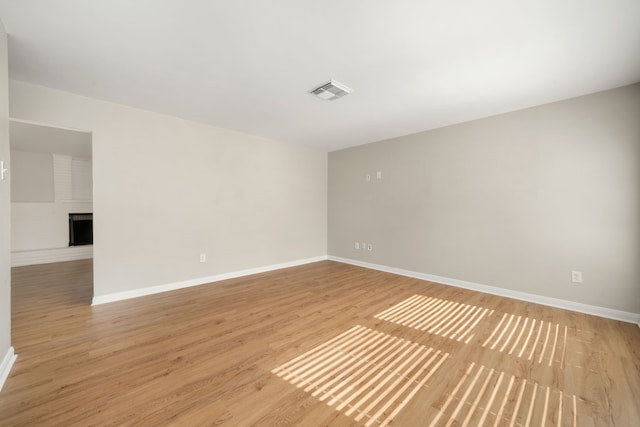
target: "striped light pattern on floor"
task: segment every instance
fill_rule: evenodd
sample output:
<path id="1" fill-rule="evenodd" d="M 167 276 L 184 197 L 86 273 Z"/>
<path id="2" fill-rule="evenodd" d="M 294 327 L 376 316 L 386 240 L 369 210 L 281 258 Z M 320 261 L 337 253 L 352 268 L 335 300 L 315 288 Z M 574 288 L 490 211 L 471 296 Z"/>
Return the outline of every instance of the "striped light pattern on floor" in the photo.
<path id="1" fill-rule="evenodd" d="M 421 388 L 427 387 L 427 382 L 446 360 L 449 354 L 428 348 L 422 345 L 361 326 L 356 326 L 336 337 L 276 368 L 271 372 L 309 393 L 359 422 L 366 421 L 366 425 L 388 425 Z"/>
<path id="2" fill-rule="evenodd" d="M 467 343 L 474 337 L 473 330 L 484 317 L 493 313 L 492 310 L 446 300 L 420 295 L 414 295 L 409 298 L 374 316 L 379 319 L 387 321 L 459 341 Z"/>
<path id="3" fill-rule="evenodd" d="M 565 394 L 561 391 L 491 369 L 471 363 L 462 377 L 448 396 L 429 426 L 510 426 L 574 426 L 583 425 L 578 418 L 578 405 L 582 405 L 580 413 L 584 416 L 588 411 L 583 402 L 574 395 Z"/>
<path id="4" fill-rule="evenodd" d="M 482 346 L 491 349 L 550 366 L 556 361 L 564 369 L 567 343 L 567 337 L 568 331 L 566 326 L 515 315 L 504 313 L 500 320 Z"/>

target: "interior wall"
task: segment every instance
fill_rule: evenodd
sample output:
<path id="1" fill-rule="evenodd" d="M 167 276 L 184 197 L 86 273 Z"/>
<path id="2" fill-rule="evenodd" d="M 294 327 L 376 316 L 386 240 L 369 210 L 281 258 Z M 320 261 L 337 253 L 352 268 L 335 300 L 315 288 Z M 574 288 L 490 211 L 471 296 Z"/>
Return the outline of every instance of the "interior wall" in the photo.
<path id="1" fill-rule="evenodd" d="M 4 375 L 8 374 L 10 366 L 11 350 L 11 289 L 10 266 L 10 186 L 11 174 L 7 173 L 4 180 L 0 181 L 0 389 L 2 388 Z M 9 108 L 7 38 L 3 24 L 0 21 L 0 160 L 4 161 L 5 168 L 10 169 L 9 124 L 8 125 Z"/>
<path id="2" fill-rule="evenodd" d="M 11 198 L 11 202 L 29 202 L 33 203 L 46 202 L 54 202 L 53 157 L 51 153 L 32 152 L 11 150 L 12 167 Z"/>
<path id="3" fill-rule="evenodd" d="M 640 314 L 640 84 L 631 86 L 340 151 L 329 153 L 328 250 L 330 255 L 418 272 Z M 574 270 L 583 272 L 583 284 L 571 283 L 571 274 Z M 355 242 L 371 243 L 372 250 L 355 249 Z"/>
<path id="4" fill-rule="evenodd" d="M 327 154 L 323 152 L 85 97 L 17 81 L 10 81 L 11 117 L 60 127 L 92 131 L 93 144 L 94 260 L 94 296 L 104 295 L 326 255 Z M 200 253 L 206 254 L 206 263 L 199 263 Z"/>
<path id="5" fill-rule="evenodd" d="M 91 213 L 93 209 L 92 204 L 92 169 L 90 160 L 75 158 L 65 155 L 49 153 L 35 153 L 16 150 L 10 150 L 13 164 L 11 218 L 11 248 L 12 252 L 59 248 L 67 248 L 69 243 L 69 213 Z M 45 202 L 40 196 L 43 192 L 38 187 L 46 187 L 52 194 L 49 201 Z M 50 167 L 46 174 L 42 174 L 42 159 L 47 159 Z M 21 195 L 16 202 L 14 196 L 17 191 Z"/>

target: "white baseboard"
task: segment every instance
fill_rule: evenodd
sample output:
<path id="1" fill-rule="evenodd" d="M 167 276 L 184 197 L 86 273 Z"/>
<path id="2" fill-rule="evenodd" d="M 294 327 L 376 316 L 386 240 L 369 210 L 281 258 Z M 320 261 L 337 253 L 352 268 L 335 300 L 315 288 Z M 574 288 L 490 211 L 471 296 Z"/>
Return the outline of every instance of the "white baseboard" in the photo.
<path id="1" fill-rule="evenodd" d="M 10 347 L 2 360 L 0 364 L 0 392 L 2 389 L 4 384 L 8 377 L 12 367 L 14 363 L 17 358 L 17 356 L 14 351 L 14 347 Z"/>
<path id="2" fill-rule="evenodd" d="M 11 253 L 11 266 L 14 267 L 41 264 L 88 259 L 93 257 L 93 245 L 78 246 L 26 251 L 17 251 Z"/>
<path id="3" fill-rule="evenodd" d="M 327 255 L 316 257 L 260 267 L 248 269 L 227 273 L 184 281 L 143 288 L 93 297 L 92 305 L 97 305 L 149 295 L 164 292 L 226 280 L 266 272 L 286 268 L 327 260 Z"/>
<path id="4" fill-rule="evenodd" d="M 636 324 L 640 325 L 640 313 L 632 313 L 604 307 L 596 306 L 555 298 L 486 285 L 407 270 L 375 264 L 351 259 L 332 256 L 327 256 L 329 260 L 376 270 L 424 280 L 481 292 L 515 299 L 563 309 Z"/>

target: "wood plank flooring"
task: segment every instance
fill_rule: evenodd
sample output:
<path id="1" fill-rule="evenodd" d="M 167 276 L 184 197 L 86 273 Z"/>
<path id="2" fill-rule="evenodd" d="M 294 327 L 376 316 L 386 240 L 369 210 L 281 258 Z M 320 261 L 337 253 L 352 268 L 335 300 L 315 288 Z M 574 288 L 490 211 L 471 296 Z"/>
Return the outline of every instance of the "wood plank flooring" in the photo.
<path id="1" fill-rule="evenodd" d="M 639 426 L 640 420 L 640 330 L 638 326 L 327 261 L 161 294 L 91 307 L 91 261 L 72 262 L 13 268 L 13 343 L 19 357 L 0 395 L 0 426 L 130 426 L 289 425 L 316 426 L 463 426 Z"/>

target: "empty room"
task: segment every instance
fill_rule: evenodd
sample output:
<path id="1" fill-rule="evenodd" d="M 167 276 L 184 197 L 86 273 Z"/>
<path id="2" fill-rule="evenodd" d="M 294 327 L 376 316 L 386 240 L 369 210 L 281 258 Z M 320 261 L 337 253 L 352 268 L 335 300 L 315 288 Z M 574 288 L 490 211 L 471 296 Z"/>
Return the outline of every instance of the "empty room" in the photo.
<path id="1" fill-rule="evenodd" d="M 27 0 L 0 0 L 0 426 L 574 426 L 637 426 L 640 419 L 640 17 L 639 0 L 578 1 L 327 1 Z"/>

